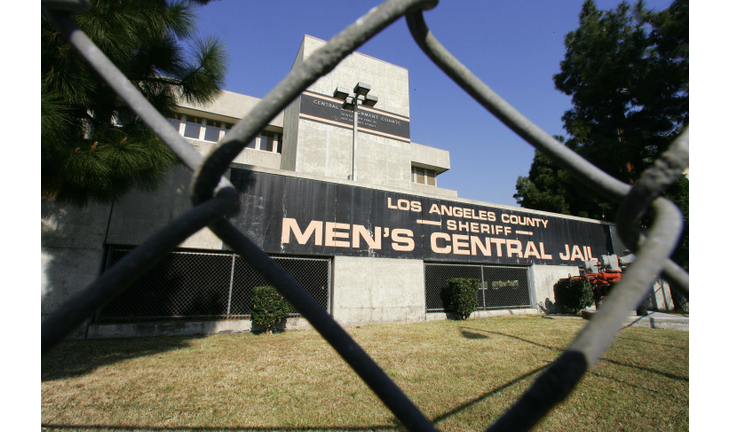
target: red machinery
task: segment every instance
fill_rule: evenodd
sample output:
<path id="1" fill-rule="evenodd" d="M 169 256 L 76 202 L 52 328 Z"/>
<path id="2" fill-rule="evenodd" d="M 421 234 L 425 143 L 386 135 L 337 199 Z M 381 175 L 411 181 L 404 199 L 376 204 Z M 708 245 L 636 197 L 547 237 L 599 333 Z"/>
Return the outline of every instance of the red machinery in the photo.
<path id="1" fill-rule="evenodd" d="M 597 302 L 605 296 L 612 285 L 618 282 L 622 277 L 622 273 L 626 268 L 635 258 L 633 254 L 626 255 L 622 257 L 613 254 L 611 255 L 603 255 L 598 259 L 584 262 L 580 270 L 580 276 L 573 277 L 573 279 L 581 279 L 587 281 L 593 286 L 595 297 Z"/>

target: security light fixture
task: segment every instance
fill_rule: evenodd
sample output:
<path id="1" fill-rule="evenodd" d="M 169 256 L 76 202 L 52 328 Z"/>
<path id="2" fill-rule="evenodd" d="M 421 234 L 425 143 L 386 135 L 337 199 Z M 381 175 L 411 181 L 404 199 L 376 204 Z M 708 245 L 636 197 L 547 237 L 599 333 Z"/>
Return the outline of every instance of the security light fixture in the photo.
<path id="1" fill-rule="evenodd" d="M 340 100 L 345 100 L 349 97 L 349 93 L 347 90 L 340 87 L 337 87 L 334 92 L 333 97 Z"/>
<path id="2" fill-rule="evenodd" d="M 371 86 L 368 84 L 360 82 L 358 82 L 354 88 L 354 93 L 359 96 L 366 96 L 371 89 Z"/>
<path id="3" fill-rule="evenodd" d="M 358 82 L 351 93 L 341 87 L 337 87 L 333 93 L 333 97 L 343 101 L 343 109 L 353 112 L 353 140 L 352 163 L 352 173 L 350 177 L 351 180 L 357 180 L 357 146 L 358 124 L 358 106 L 361 105 L 372 107 L 376 105 L 378 101 L 378 97 L 367 94 L 372 90 L 370 85 L 362 82 Z"/>
<path id="4" fill-rule="evenodd" d="M 376 96 L 366 95 L 361 103 L 369 107 L 372 107 L 376 105 L 378 101 L 378 99 Z"/>

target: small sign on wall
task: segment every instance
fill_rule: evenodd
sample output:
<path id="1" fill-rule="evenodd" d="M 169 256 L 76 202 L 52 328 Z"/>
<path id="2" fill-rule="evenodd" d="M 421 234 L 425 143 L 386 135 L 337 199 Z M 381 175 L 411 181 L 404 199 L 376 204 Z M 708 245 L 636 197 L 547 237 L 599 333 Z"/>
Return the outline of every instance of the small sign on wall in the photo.
<path id="1" fill-rule="evenodd" d="M 360 106 L 358 110 L 358 129 L 363 131 L 391 137 L 397 139 L 410 140 L 410 123 L 408 118 L 389 113 L 378 109 Z M 323 120 L 330 123 L 347 127 L 352 127 L 354 117 L 353 112 L 343 108 L 343 102 L 337 99 L 320 96 L 310 92 L 306 92 L 301 95 L 300 117 L 318 120 Z"/>

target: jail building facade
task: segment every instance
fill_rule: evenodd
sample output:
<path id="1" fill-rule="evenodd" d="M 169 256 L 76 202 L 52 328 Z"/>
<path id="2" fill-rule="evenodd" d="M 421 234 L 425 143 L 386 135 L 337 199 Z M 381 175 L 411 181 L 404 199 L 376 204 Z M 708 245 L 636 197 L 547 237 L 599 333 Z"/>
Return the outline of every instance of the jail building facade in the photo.
<path id="1" fill-rule="evenodd" d="M 258 134 L 234 160 L 226 174 L 239 191 L 240 206 L 227 219 L 275 260 L 343 326 L 447 318 L 442 292 L 450 277 L 479 278 L 479 308 L 475 316 L 555 312 L 553 286 L 560 278 L 578 274 L 582 261 L 624 251 L 610 223 L 459 198 L 457 191 L 439 187 L 439 175 L 450 169 L 449 151 L 410 141 L 409 75 L 407 69 L 355 52 L 313 84 Z M 190 237 L 114 301 L 95 313 L 75 335 L 105 337 L 157 334 L 236 332 L 251 330 L 252 288 L 269 284 L 207 228 Z M 49 204 L 42 204 L 42 319 L 92 282 L 101 273 L 172 220 L 191 209 L 189 194 L 192 172 L 178 166 L 169 173 L 163 186 L 154 192 L 135 191 L 109 205 L 90 205 L 85 209 Z M 182 104 L 170 122 L 202 155 L 212 150 L 234 124 L 255 108 L 258 98 L 224 91 L 218 99 L 206 105 Z M 298 65 L 325 43 L 321 39 L 305 36 L 294 61 Z M 293 310 L 286 328 L 306 328 L 309 324 Z M 654 293 L 660 308 L 671 301 L 668 290 Z"/>

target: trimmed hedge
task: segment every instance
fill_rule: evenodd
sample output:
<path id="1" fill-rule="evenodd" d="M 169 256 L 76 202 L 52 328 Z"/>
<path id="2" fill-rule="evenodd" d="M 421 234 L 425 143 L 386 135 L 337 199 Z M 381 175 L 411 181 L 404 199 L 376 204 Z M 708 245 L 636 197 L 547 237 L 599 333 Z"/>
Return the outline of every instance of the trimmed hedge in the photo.
<path id="1" fill-rule="evenodd" d="M 478 304 L 478 298 L 479 280 L 471 278 L 453 278 L 448 280 L 445 294 L 447 309 L 456 314 L 462 319 L 466 321 L 473 312 L 477 310 Z"/>
<path id="2" fill-rule="evenodd" d="M 280 322 L 287 318 L 291 308 L 289 303 L 278 291 L 274 286 L 260 286 L 253 289 L 253 302 L 251 318 L 253 324 L 260 326 L 264 329 L 265 333 L 271 333 L 275 326 Z"/>
<path id="3" fill-rule="evenodd" d="M 560 280 L 553 286 L 556 304 L 562 309 L 566 309 L 574 313 L 584 309 L 594 303 L 594 293 L 591 285 L 587 281 L 580 279 L 565 278 Z"/>

